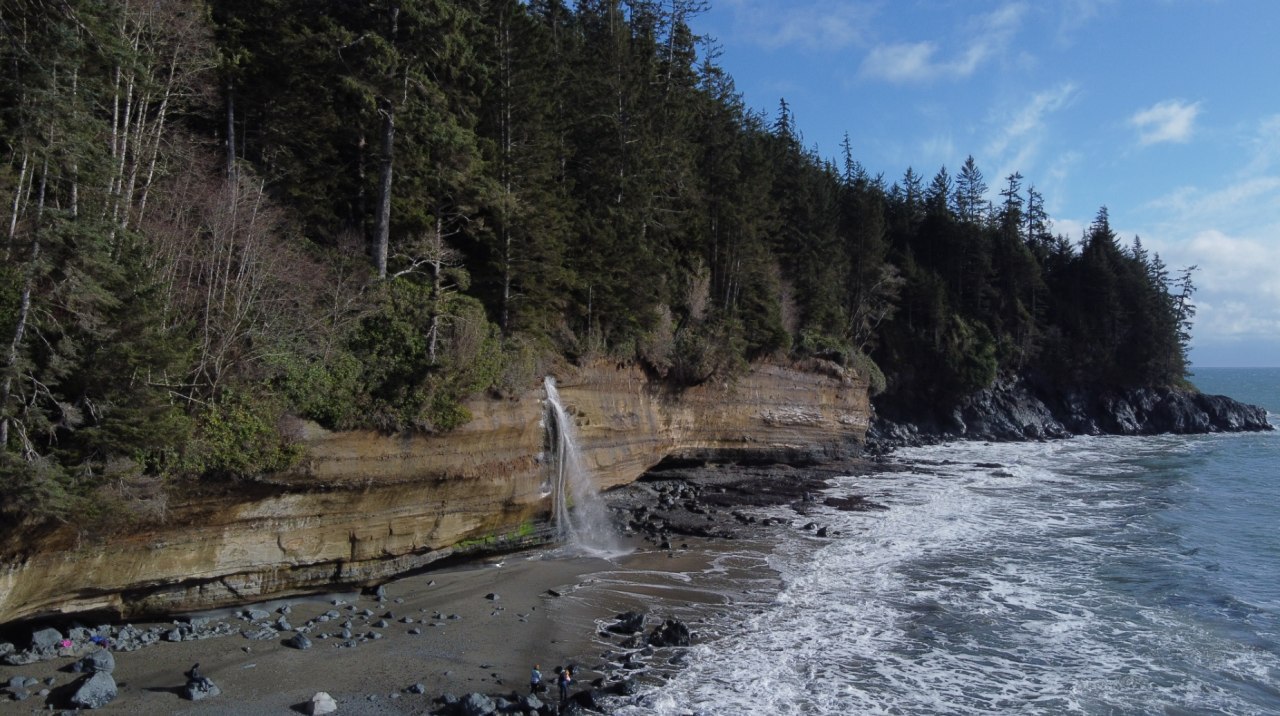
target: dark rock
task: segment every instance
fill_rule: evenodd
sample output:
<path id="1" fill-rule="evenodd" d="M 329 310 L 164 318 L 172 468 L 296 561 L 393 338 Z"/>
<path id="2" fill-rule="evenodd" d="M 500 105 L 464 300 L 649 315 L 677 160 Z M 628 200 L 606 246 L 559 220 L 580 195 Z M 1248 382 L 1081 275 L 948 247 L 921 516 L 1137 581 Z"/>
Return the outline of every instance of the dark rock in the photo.
<path id="1" fill-rule="evenodd" d="M 828 497 L 824 499 L 823 504 L 841 511 L 848 512 L 853 512 L 877 510 L 887 510 L 885 506 L 867 500 L 864 496 L 856 495 L 841 498 L 833 497 Z"/>
<path id="2" fill-rule="evenodd" d="M 76 689 L 70 700 L 72 705 L 79 708 L 96 709 L 103 707 L 115 699 L 118 694 L 116 682 L 109 672 L 97 672 L 83 679 Z"/>
<path id="3" fill-rule="evenodd" d="M 582 709 L 589 711 L 601 711 L 598 692 L 593 689 L 587 689 L 577 692 L 571 695 L 569 701 Z"/>
<path id="4" fill-rule="evenodd" d="M 483 694 L 474 692 L 468 694 L 461 699 L 458 704 L 458 712 L 464 716 L 488 716 L 496 711 L 496 704 L 491 698 Z"/>
<path id="5" fill-rule="evenodd" d="M 31 643 L 31 649 L 33 651 L 58 647 L 64 638 L 63 634 L 59 630 L 50 627 L 39 629 L 33 633 Z"/>
<path id="6" fill-rule="evenodd" d="M 655 628 L 648 638 L 648 642 L 651 646 L 660 647 L 688 647 L 691 642 L 691 635 L 687 626 L 678 620 L 674 619 L 668 619 L 660 626 Z"/>
<path id="7" fill-rule="evenodd" d="M 1091 387 L 1050 385 L 1028 379 L 1003 379 L 961 401 L 952 413 L 941 420 L 918 407 L 888 406 L 873 420 L 867 439 L 869 452 L 878 453 L 893 447 L 924 444 L 955 438 L 995 441 L 1062 438 L 1072 435 L 1120 434 L 1125 435 L 1207 433 L 1225 431 L 1266 431 L 1272 429 L 1262 408 L 1241 403 L 1230 398 L 1168 388 L 1138 388 L 1119 390 Z M 882 417 L 892 413 L 900 422 L 893 422 Z"/>
<path id="8" fill-rule="evenodd" d="M 644 630 L 645 614 L 631 611 L 616 615 L 617 622 L 606 627 L 607 631 L 612 633 L 625 635 L 634 634 Z"/>
<path id="9" fill-rule="evenodd" d="M 305 634 L 299 633 L 284 641 L 284 645 L 295 649 L 304 650 L 310 649 L 313 645 L 312 641 Z"/>
<path id="10" fill-rule="evenodd" d="M 197 701 L 218 696 L 221 692 L 219 687 L 211 680 L 207 678 L 202 678 L 198 680 L 189 680 L 183 689 L 182 696 L 188 700 Z"/>
<path id="11" fill-rule="evenodd" d="M 638 690 L 638 686 L 634 679 L 624 679 L 608 686 L 604 690 L 608 693 L 619 696 L 631 696 L 636 694 Z"/>
<path id="12" fill-rule="evenodd" d="M 92 673 L 103 672 L 110 673 L 114 671 L 115 665 L 115 659 L 113 654 L 109 651 L 105 649 L 98 649 L 79 660 L 73 665 L 72 670 L 78 673 Z"/>
<path id="13" fill-rule="evenodd" d="M 491 601 L 496 601 L 500 599 L 499 595 L 495 593 L 489 593 L 485 595 L 485 598 Z"/>

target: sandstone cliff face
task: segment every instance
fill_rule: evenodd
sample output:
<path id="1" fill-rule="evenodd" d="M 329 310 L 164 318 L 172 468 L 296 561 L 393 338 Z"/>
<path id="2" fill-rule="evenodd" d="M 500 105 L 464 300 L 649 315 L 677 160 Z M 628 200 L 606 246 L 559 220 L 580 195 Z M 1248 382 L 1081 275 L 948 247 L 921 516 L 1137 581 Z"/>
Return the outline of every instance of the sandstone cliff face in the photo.
<path id="1" fill-rule="evenodd" d="M 0 622 L 98 609 L 124 616 L 201 609 L 376 582 L 452 555 L 504 550 L 551 539 L 542 389 L 531 389 L 521 396 L 503 400 L 477 399 L 468 405 L 474 419 L 446 436 L 387 436 L 371 432 L 331 433 L 309 423 L 296 426 L 306 457 L 298 467 L 229 492 L 172 507 L 166 524 L 103 542 L 76 544 L 72 526 L 30 545 L 23 558 L 3 565 L 0 575 Z M 866 384 L 832 366 L 813 364 L 805 367 L 757 366 L 732 385 L 705 385 L 675 394 L 632 367 L 595 366 L 557 377 L 562 401 L 575 420 L 584 458 L 600 489 L 626 484 L 665 458 L 810 461 L 857 451 L 870 421 Z"/>

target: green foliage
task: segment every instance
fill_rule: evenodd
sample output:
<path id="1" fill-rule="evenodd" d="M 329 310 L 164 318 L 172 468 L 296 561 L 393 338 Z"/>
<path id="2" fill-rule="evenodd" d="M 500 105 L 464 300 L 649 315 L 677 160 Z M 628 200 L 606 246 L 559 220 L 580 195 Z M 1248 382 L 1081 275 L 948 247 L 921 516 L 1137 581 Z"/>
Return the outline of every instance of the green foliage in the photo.
<path id="1" fill-rule="evenodd" d="M 187 466 L 194 471 L 223 477 L 244 478 L 285 469 L 296 463 L 301 454 L 300 448 L 283 437 L 278 429 L 283 407 L 279 401 L 269 396 L 254 396 L 238 390 L 226 390 L 218 401 L 199 414 L 199 427 L 187 455 Z"/>
<path id="2" fill-rule="evenodd" d="M 875 397 L 885 392 L 887 385 L 886 377 L 881 369 L 871 357 L 859 351 L 851 353 L 849 364 L 859 375 L 867 379 L 869 396 Z"/>
<path id="3" fill-rule="evenodd" d="M 275 369 L 281 373 L 277 381 L 280 390 L 295 412 L 331 429 L 357 426 L 361 424 L 360 417 L 356 412 L 355 397 L 361 389 L 362 365 L 355 356 L 345 351 L 336 351 L 324 360 L 317 360 L 290 353 L 283 353 L 274 357 Z"/>
<path id="4" fill-rule="evenodd" d="M 0 521 L 11 527 L 18 527 L 53 520 L 64 521 L 79 512 L 82 505 L 75 495 L 71 476 L 58 464 L 42 459 L 28 461 L 11 452 L 0 452 L 0 492 L 3 496 L 0 506 Z"/>
<path id="5" fill-rule="evenodd" d="M 374 312 L 364 319 L 353 340 L 353 349 L 363 368 L 362 389 L 356 397 L 363 415 L 370 416 L 378 428 L 389 431 L 412 429 L 443 431 L 451 430 L 470 418 L 461 402 L 469 396 L 497 385 L 503 376 L 503 352 L 496 328 L 487 320 L 482 304 L 470 297 L 456 293 L 439 302 L 431 285 L 400 277 L 385 284 Z M 432 325 L 436 331 L 434 356 Z"/>

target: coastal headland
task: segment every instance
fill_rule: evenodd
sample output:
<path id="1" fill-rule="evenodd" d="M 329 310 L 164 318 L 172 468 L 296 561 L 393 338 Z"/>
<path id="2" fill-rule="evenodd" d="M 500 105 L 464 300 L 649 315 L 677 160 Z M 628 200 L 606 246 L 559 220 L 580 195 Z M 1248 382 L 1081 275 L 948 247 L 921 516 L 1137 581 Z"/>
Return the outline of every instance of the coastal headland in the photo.
<path id="1" fill-rule="evenodd" d="M 556 554 L 548 510 L 546 414 L 538 391 L 505 400 L 479 399 L 470 406 L 475 418 L 455 434 L 430 437 L 327 432 L 303 423 L 293 427 L 308 456 L 296 469 L 178 506 L 168 522 L 134 534 L 96 537 L 53 532 L 32 543 L 7 566 L 4 597 L 12 633 L 51 624 L 127 637 L 117 666 L 118 706 L 132 713 L 220 713 L 230 700 L 180 701 L 187 661 L 232 692 L 239 713 L 277 712 L 281 706 L 304 710 L 315 692 L 329 690 L 348 713 L 424 713 L 437 709 L 445 693 L 522 694 L 530 665 L 575 665 L 579 690 L 591 695 L 593 685 L 625 690 L 629 674 L 654 670 L 653 637 L 669 618 L 696 630 L 699 618 L 740 600 L 688 575 L 706 573 L 709 556 L 734 541 L 761 537 L 771 529 L 805 530 L 822 539 L 833 536 L 804 516 L 826 477 L 883 469 L 873 461 L 852 459 L 865 449 L 871 414 L 864 381 L 831 364 L 759 366 L 733 385 L 703 386 L 674 394 L 632 367 L 596 366 L 561 377 L 560 389 L 593 478 L 609 495 L 614 519 L 634 550 L 606 559 Z M 1265 429 L 1266 413 L 1216 396 L 1146 392 L 1049 403 L 1014 387 L 967 403 L 967 434 L 881 423 L 871 432 L 882 448 L 904 439 L 1058 437 L 1073 432 L 1137 432 Z M 82 638 L 43 653 L 10 635 L 15 646 L 4 653 L 6 676 L 32 682 L 9 693 L 46 693 L 31 703 L 66 704 L 72 687 L 63 672 L 93 647 Z M 749 515 L 750 507 L 790 504 L 796 518 L 775 523 Z M 822 506 L 842 510 L 881 509 L 857 495 L 822 497 Z M 608 631 L 628 611 L 646 616 L 632 636 Z M 1075 424 L 1061 419 L 1064 408 L 1092 418 Z M 323 649 L 298 649 L 297 633 Z M 150 620 L 121 631 L 123 619 Z"/>

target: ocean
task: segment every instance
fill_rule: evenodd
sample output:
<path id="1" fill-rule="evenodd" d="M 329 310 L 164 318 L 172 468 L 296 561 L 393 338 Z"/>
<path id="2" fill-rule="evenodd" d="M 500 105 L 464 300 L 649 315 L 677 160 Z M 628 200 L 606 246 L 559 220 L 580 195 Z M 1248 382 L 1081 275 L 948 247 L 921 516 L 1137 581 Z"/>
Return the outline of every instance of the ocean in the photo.
<path id="1" fill-rule="evenodd" d="M 959 443 L 900 450 L 891 457 L 902 471 L 840 478 L 830 491 L 835 495 L 862 494 L 890 509 L 876 512 L 823 511 L 816 519 L 841 535 L 823 540 L 804 530 L 783 531 L 775 542 L 744 546 L 713 560 L 732 606 L 702 614 L 684 666 L 613 710 L 619 714 L 1055 714 L 1280 714 L 1280 432 L 1191 436 L 1087 437 L 1041 443 Z M 1273 424 L 1280 423 L 1280 369 L 1200 369 L 1192 379 L 1201 389 L 1267 407 Z M 788 508 L 771 513 L 795 521 Z"/>

